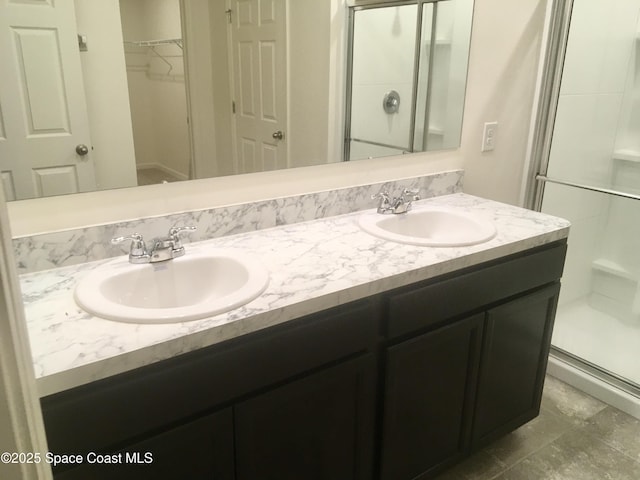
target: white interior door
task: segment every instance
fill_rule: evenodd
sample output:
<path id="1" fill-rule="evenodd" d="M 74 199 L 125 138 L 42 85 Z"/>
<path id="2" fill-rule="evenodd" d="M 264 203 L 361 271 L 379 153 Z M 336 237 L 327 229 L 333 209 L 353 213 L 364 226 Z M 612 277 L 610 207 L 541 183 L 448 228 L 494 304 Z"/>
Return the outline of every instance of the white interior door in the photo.
<path id="1" fill-rule="evenodd" d="M 287 167 L 286 132 L 287 121 L 286 70 L 286 13 L 285 0 L 230 0 L 231 33 L 232 85 L 235 102 L 235 157 L 237 164 L 236 168 L 238 173 L 273 170 Z"/>
<path id="2" fill-rule="evenodd" d="M 94 190 L 96 186 L 85 98 L 76 29 L 74 2 L 70 0 L 0 0 L 0 166 L 3 183 L 8 199 L 22 199 Z M 80 145 L 86 145 L 88 152 L 83 155 L 76 152 L 83 150 Z"/>

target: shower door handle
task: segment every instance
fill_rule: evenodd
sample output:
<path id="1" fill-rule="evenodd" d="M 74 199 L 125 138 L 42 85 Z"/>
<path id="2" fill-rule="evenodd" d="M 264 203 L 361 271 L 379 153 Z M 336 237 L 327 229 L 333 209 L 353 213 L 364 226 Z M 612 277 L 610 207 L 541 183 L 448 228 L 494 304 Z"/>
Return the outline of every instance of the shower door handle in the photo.
<path id="1" fill-rule="evenodd" d="M 273 139 L 282 140 L 284 139 L 284 132 L 283 132 L 280 130 L 277 131 L 272 134 Z"/>

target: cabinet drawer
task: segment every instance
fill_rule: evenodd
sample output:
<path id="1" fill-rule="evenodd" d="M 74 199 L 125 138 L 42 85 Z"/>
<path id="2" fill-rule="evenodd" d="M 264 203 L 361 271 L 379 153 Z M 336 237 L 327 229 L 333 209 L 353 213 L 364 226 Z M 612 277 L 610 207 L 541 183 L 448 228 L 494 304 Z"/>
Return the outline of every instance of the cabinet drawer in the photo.
<path id="1" fill-rule="evenodd" d="M 461 272 L 430 280 L 421 286 L 413 285 L 390 294 L 387 298 L 388 337 L 393 338 L 437 324 L 441 321 L 473 311 L 477 311 L 492 303 L 555 281 L 561 277 L 563 269 L 567 243 L 563 241 L 528 252 L 514 255 L 498 261 L 482 264 Z"/>

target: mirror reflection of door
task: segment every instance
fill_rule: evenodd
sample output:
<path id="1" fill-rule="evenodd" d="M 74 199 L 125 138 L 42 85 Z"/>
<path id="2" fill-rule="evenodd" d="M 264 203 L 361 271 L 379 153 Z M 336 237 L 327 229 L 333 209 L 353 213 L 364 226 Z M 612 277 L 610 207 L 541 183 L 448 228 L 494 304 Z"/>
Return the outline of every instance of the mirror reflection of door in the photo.
<path id="1" fill-rule="evenodd" d="M 285 136 L 287 104 L 286 83 L 286 15 L 285 0 L 230 0 L 228 12 L 230 27 L 230 57 L 233 64 L 231 75 L 234 115 L 236 173 L 247 173 L 287 168 L 286 140 Z"/>
<path id="2" fill-rule="evenodd" d="M 9 200 L 126 187 L 149 183 L 138 179 L 136 169 L 159 168 L 166 179 L 200 179 L 254 171 L 317 165 L 341 161 L 345 128 L 346 70 L 348 65 L 344 16 L 350 11 L 345 2 L 322 0 L 103 0 L 19 0 L 0 2 L 0 173 Z M 422 5 L 424 30 L 411 29 L 429 43 L 428 18 L 437 19 L 435 55 L 425 46 L 421 49 L 419 85 L 428 75 L 431 95 L 391 85 L 373 98 L 358 117 L 377 127 L 406 125 L 405 116 L 414 96 L 418 100 L 413 143 L 407 141 L 406 127 L 399 146 L 395 138 L 377 137 L 362 129 L 364 140 L 402 148 L 374 149 L 363 143 L 363 158 L 423 149 L 450 148 L 459 145 L 473 0 L 438 0 L 436 16 L 429 0 L 401 0 L 398 6 Z M 394 4 L 387 12 L 385 31 L 408 38 L 410 27 Z M 415 49 L 414 45 L 398 52 L 377 49 L 385 57 L 377 64 L 395 75 L 388 63 Z M 383 96 L 394 89 L 400 96 L 398 113 L 383 112 Z M 60 23 L 48 25 L 40 20 L 54 9 L 66 8 L 70 16 Z M 381 124 L 365 113 L 371 104 L 388 122 Z M 363 2 L 363 7 L 390 6 L 386 2 Z M 368 75 L 359 74 L 364 88 L 372 85 Z M 78 52 L 78 35 L 83 37 L 84 49 Z M 257 78 L 266 79 L 266 85 L 256 86 Z M 251 27 L 250 19 L 259 19 L 258 27 Z M 374 42 L 387 37 L 373 35 Z M 382 46 L 396 44 L 395 38 Z M 448 16 L 456 22 L 443 22 Z M 21 144 L 26 150 L 14 150 Z"/>
<path id="3" fill-rule="evenodd" d="M 76 21 L 73 2 L 56 2 L 47 8 L 32 8 L 29 15 L 24 15 L 24 6 L 3 1 L 0 7 L 0 59 L 2 66 L 0 73 L 2 108 L 0 112 L 0 156 L 2 160 L 2 179 L 5 195 L 8 200 L 23 199 L 95 190 L 96 186 L 80 60 L 77 39 L 74 33 Z"/>
<path id="4" fill-rule="evenodd" d="M 232 0 L 217 3 L 171 0 L 120 0 L 122 22 L 139 185 L 209 176 L 257 172 L 287 167 L 285 131 L 286 127 L 286 41 L 285 0 Z M 223 126 L 230 119 L 233 126 L 225 139 Z M 217 110 L 230 109 L 230 117 L 213 111 L 214 104 Z M 223 30 L 227 38 L 218 38 Z"/>

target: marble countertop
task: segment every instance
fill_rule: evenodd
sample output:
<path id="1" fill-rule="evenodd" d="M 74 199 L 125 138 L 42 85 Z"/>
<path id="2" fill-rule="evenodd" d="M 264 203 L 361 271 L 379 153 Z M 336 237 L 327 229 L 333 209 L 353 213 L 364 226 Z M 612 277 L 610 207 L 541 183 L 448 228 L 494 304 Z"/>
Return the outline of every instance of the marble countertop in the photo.
<path id="1" fill-rule="evenodd" d="M 187 254 L 213 247 L 239 250 L 259 259 L 270 272 L 269 285 L 262 295 L 240 308 L 206 319 L 174 324 L 148 325 L 122 323 L 94 317 L 79 308 L 72 297 L 75 286 L 81 277 L 110 259 L 22 275 L 21 284 L 33 359 L 40 396 L 44 396 L 175 356 L 325 309 L 561 239 L 568 236 L 569 222 L 563 219 L 459 193 L 421 201 L 416 204 L 453 207 L 493 220 L 498 234 L 488 242 L 472 246 L 451 248 L 432 248 L 400 244 L 376 238 L 361 230 L 357 222 L 360 212 L 186 244 Z"/>

